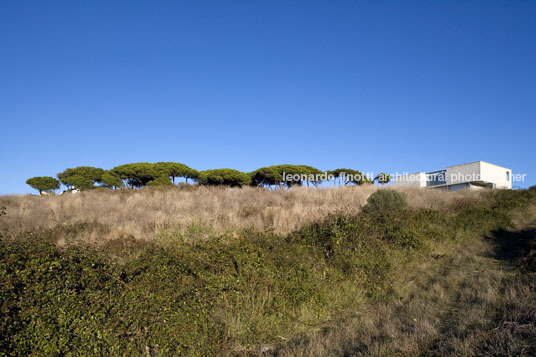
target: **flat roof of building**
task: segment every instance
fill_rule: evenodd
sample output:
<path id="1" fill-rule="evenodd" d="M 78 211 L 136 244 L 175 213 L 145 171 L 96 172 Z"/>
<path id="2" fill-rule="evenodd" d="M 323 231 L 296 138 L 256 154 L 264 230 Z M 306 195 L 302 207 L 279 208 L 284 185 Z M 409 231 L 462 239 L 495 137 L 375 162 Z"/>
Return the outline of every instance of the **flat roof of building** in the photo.
<path id="1" fill-rule="evenodd" d="M 475 161 L 467 163 L 454 165 L 447 166 L 446 168 L 451 168 L 453 167 L 467 165 L 477 163 L 485 163 L 491 165 L 511 171 L 511 169 L 494 164 L 481 160 L 477 160 L 479 161 Z M 413 173 L 409 173 L 397 176 L 394 177 L 402 177 L 411 175 L 415 175 L 423 173 L 425 174 L 429 174 L 439 172 L 446 170 L 447 169 L 443 169 L 439 170 L 431 171 L 427 172 L 423 171 Z"/>
<path id="2" fill-rule="evenodd" d="M 484 163 L 498 167 L 503 168 L 508 170 L 512 170 L 511 169 L 501 166 L 481 160 L 476 160 L 478 161 L 475 161 L 467 163 L 455 165 L 447 166 L 447 168 L 451 167 L 467 165 L 477 163 Z"/>

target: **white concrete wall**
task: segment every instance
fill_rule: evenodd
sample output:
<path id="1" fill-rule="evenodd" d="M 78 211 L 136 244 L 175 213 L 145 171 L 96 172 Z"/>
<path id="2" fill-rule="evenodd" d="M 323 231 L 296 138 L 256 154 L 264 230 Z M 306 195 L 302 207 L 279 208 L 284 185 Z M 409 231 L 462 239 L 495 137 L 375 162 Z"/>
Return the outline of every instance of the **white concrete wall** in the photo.
<path id="1" fill-rule="evenodd" d="M 419 172 L 417 173 L 411 174 L 398 176 L 394 177 L 393 181 L 394 185 L 394 186 L 405 187 L 426 187 L 426 173 L 424 172 Z"/>
<path id="2" fill-rule="evenodd" d="M 495 184 L 496 188 L 512 189 L 512 174 L 510 169 L 502 167 L 482 161 L 478 161 L 466 164 L 452 166 L 447 168 L 447 184 L 450 185 L 467 182 L 482 182 Z"/>
<path id="3" fill-rule="evenodd" d="M 512 189 L 512 173 L 510 169 L 502 167 L 482 161 L 477 161 L 470 163 L 447 167 L 446 172 L 446 180 L 449 187 L 453 185 L 460 185 L 457 187 L 452 187 L 452 191 L 464 188 L 477 189 L 479 184 L 490 183 L 495 185 L 495 188 Z M 394 186 L 417 187 L 426 187 L 426 172 L 419 172 L 417 173 L 398 176 L 393 179 Z M 461 184 L 473 182 L 476 184 L 469 186 Z"/>
<path id="4" fill-rule="evenodd" d="M 492 164 L 482 161 L 480 163 L 481 167 L 480 171 L 481 173 L 482 181 L 491 182 L 495 184 L 497 188 L 508 189 L 512 189 L 512 170 Z"/>
<path id="5" fill-rule="evenodd" d="M 452 185 L 456 184 L 469 182 L 473 181 L 477 181 L 477 179 L 480 175 L 480 162 L 474 162 L 465 164 L 447 167 L 447 185 Z"/>

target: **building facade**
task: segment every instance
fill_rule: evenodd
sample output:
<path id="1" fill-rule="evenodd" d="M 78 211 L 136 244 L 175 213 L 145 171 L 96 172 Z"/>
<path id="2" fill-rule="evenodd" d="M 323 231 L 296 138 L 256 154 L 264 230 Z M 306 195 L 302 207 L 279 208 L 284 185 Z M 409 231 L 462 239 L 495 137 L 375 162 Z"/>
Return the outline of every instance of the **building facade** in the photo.
<path id="1" fill-rule="evenodd" d="M 484 188 L 497 189 L 512 189 L 512 170 L 483 161 L 477 161 L 459 165 L 450 166 L 442 170 L 430 172 L 419 172 L 412 174 L 405 174 L 396 176 L 393 180 L 395 186 L 401 186 L 442 189 L 452 191 L 456 191 L 464 189 L 480 189 Z"/>

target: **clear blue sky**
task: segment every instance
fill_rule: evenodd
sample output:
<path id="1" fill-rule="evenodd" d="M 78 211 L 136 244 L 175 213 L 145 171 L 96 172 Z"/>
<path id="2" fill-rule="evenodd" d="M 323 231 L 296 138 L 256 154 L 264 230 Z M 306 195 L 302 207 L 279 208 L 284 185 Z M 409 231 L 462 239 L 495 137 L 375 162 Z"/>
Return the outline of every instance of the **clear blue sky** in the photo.
<path id="1" fill-rule="evenodd" d="M 528 175 L 523 187 L 536 184 L 535 150 L 536 118 L 536 1 L 122 1 L 5 1 L 0 2 L 0 169 L 0 194 L 32 192 L 24 181 L 30 176 L 55 175 L 65 168 L 86 165 L 108 168 L 128 162 L 178 161 L 197 169 L 232 167 L 248 172 L 262 166 L 283 163 L 307 164 L 323 169 L 346 167 L 367 171 L 425 171 L 482 159 Z"/>

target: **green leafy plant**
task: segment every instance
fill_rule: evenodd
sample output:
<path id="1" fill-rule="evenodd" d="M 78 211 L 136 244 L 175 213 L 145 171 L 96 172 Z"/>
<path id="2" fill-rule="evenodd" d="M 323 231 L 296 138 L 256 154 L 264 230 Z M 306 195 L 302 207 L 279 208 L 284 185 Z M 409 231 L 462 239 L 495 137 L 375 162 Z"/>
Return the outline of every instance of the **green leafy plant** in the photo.
<path id="1" fill-rule="evenodd" d="M 369 196 L 367 200 L 367 205 L 363 209 L 364 212 L 369 213 L 378 213 L 376 214 L 388 213 L 399 210 L 402 210 L 408 207 L 406 193 L 394 190 L 384 189 L 380 189 Z"/>

